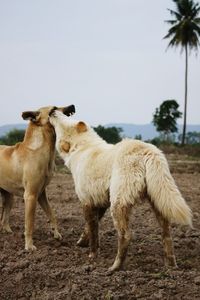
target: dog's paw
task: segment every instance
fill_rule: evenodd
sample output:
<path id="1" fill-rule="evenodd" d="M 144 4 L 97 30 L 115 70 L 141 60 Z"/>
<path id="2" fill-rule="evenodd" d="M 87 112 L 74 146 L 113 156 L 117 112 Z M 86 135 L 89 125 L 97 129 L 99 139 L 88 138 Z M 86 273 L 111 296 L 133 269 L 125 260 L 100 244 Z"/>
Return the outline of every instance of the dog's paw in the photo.
<path id="1" fill-rule="evenodd" d="M 165 267 L 171 269 L 169 268 L 173 269 L 177 269 L 178 268 L 175 257 L 173 254 L 172 256 L 170 256 L 166 258 L 165 259 Z"/>
<path id="2" fill-rule="evenodd" d="M 109 267 L 105 273 L 105 275 L 109 276 L 113 274 L 115 271 L 116 270 L 113 270 L 110 266 L 110 269 Z"/>
<path id="3" fill-rule="evenodd" d="M 82 247 L 88 247 L 89 245 L 89 239 L 85 237 L 80 237 L 80 238 L 77 242 L 77 246 Z"/>
<path id="4" fill-rule="evenodd" d="M 62 235 L 56 230 L 54 230 L 53 233 L 55 239 L 62 240 Z"/>
<path id="5" fill-rule="evenodd" d="M 118 268 L 116 268 L 112 266 L 109 268 L 108 267 L 108 271 L 107 269 L 106 275 L 112 275 L 116 270 L 117 272 Z"/>
<path id="6" fill-rule="evenodd" d="M 89 255 L 89 259 L 92 260 L 96 259 L 97 257 L 97 252 L 90 252 Z"/>
<path id="7" fill-rule="evenodd" d="M 32 245 L 26 245 L 25 248 L 26 251 L 36 251 L 37 250 L 36 246 Z"/>
<path id="8" fill-rule="evenodd" d="M 5 233 L 13 233 L 13 232 L 9 225 L 5 226 L 2 226 L 2 232 Z"/>
<path id="9" fill-rule="evenodd" d="M 114 273 L 114 272 L 119 270 L 122 269 L 122 261 L 118 259 L 116 259 L 112 266 L 109 268 L 107 272 L 109 273 L 107 274 L 111 274 Z"/>

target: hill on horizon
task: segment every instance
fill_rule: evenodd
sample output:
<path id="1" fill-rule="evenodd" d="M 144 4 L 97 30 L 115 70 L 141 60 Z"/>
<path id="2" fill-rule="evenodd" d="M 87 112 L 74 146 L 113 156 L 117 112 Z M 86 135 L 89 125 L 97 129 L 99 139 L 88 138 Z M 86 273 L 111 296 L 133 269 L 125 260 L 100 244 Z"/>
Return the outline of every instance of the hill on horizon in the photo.
<path id="1" fill-rule="evenodd" d="M 105 127 L 118 127 L 122 128 L 123 132 L 122 131 L 122 136 L 125 137 L 135 138 L 136 135 L 140 135 L 142 136 L 142 140 L 150 140 L 158 136 L 160 136 L 159 135 L 152 123 L 146 124 L 137 125 L 139 124 L 118 123 L 111 123 L 109 124 L 102 125 Z M 0 137 L 1 137 L 5 135 L 10 131 L 14 129 L 16 129 L 21 130 L 21 129 L 25 130 L 27 126 L 27 124 L 23 124 L 19 123 L 17 124 L 11 124 L 0 126 Z M 198 125 L 192 125 L 188 124 L 187 127 L 187 132 L 194 131 L 200 132 L 200 124 Z M 178 124 L 178 133 L 182 133 L 182 125 Z"/>
<path id="2" fill-rule="evenodd" d="M 122 136 L 133 138 L 135 138 L 136 135 L 140 135 L 142 136 L 142 140 L 150 140 L 154 138 L 159 136 L 159 135 L 152 123 L 146 124 L 140 124 L 142 125 L 137 124 L 117 123 L 112 123 L 104 125 L 106 127 L 110 127 L 115 126 L 113 127 L 118 127 L 122 128 L 123 132 L 122 131 Z M 187 124 L 187 132 L 194 132 L 192 131 L 200 132 L 200 124 L 194 125 Z M 182 131 L 183 124 L 178 124 L 178 133 L 179 135 Z"/>
<path id="3" fill-rule="evenodd" d="M 27 126 L 27 124 L 23 124 L 17 123 L 19 124 L 11 124 L 0 126 L 0 137 L 4 136 L 5 135 L 12 130 L 16 129 L 21 130 L 25 130 Z"/>

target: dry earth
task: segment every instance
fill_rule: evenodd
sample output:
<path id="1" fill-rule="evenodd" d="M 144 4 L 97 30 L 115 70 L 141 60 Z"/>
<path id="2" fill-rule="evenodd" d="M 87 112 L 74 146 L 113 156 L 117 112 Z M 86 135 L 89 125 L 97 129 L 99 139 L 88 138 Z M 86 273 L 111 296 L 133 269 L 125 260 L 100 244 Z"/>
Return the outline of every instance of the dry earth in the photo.
<path id="1" fill-rule="evenodd" d="M 70 299 L 176 299 L 183 299 L 187 300 L 200 299 L 200 162 L 185 161 L 171 157 L 171 169 L 174 177 L 182 193 L 194 212 L 194 230 L 174 225 L 172 229 L 173 233 L 174 246 L 178 265 L 177 269 L 166 269 L 163 265 L 163 251 L 160 234 L 160 229 L 147 202 L 142 203 L 135 208 L 132 219 L 133 240 L 130 245 L 124 269 L 112 275 L 106 274 L 107 268 L 113 263 L 117 245 L 117 237 L 108 211 L 100 226 L 100 237 L 101 243 L 99 256 L 94 264 L 88 260 L 88 248 L 80 248 L 76 246 L 76 242 L 83 228 L 84 222 L 79 202 L 75 194 L 71 175 L 61 169 L 56 172 L 48 188 L 49 200 L 56 211 L 60 230 L 63 236 L 63 241 L 55 241 L 49 231 L 48 223 L 41 209 L 37 208 L 34 237 L 34 242 L 38 249 L 35 253 L 28 253 L 23 250 L 24 246 L 24 204 L 22 198 L 16 198 L 11 218 L 12 234 L 4 234 L 0 232 L 0 300 L 25 299 L 59 300 Z"/>

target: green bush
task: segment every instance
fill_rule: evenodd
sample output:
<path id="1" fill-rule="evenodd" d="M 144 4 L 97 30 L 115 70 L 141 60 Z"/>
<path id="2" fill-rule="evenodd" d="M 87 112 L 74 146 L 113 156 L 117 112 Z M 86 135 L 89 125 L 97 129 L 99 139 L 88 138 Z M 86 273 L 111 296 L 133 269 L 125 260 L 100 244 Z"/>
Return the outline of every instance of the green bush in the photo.
<path id="1" fill-rule="evenodd" d="M 121 139 L 122 139 L 120 134 L 122 131 L 122 129 L 117 127 L 110 127 L 104 128 L 106 127 L 100 125 L 96 127 L 94 127 L 94 129 L 100 137 L 101 137 L 107 142 L 113 144 L 115 144 L 121 141 Z"/>
<path id="2" fill-rule="evenodd" d="M 23 141 L 25 133 L 25 130 L 23 130 L 13 129 L 4 136 L 3 135 L 0 139 L 0 144 L 3 145 L 13 145 L 17 143 L 18 142 L 19 142 Z"/>

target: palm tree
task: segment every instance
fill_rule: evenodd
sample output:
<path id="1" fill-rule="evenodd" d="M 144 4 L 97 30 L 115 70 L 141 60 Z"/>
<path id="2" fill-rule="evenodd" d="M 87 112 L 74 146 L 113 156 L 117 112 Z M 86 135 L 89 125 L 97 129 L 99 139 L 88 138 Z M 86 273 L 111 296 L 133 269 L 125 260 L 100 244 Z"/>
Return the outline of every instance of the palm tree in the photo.
<path id="1" fill-rule="evenodd" d="M 192 50 L 195 49 L 197 53 L 200 42 L 199 44 L 200 30 L 200 16 L 199 18 L 200 7 L 199 3 L 196 3 L 192 0 L 173 0 L 176 6 L 176 10 L 169 9 L 170 15 L 174 17 L 174 19 L 165 21 L 169 24 L 172 25 L 167 34 L 164 38 L 167 39 L 169 38 L 170 40 L 168 47 L 176 47 L 180 46 L 181 50 L 185 52 L 185 89 L 184 110 L 183 132 L 182 135 L 182 146 L 185 142 L 187 111 L 187 103 L 188 81 L 188 50 Z"/>

